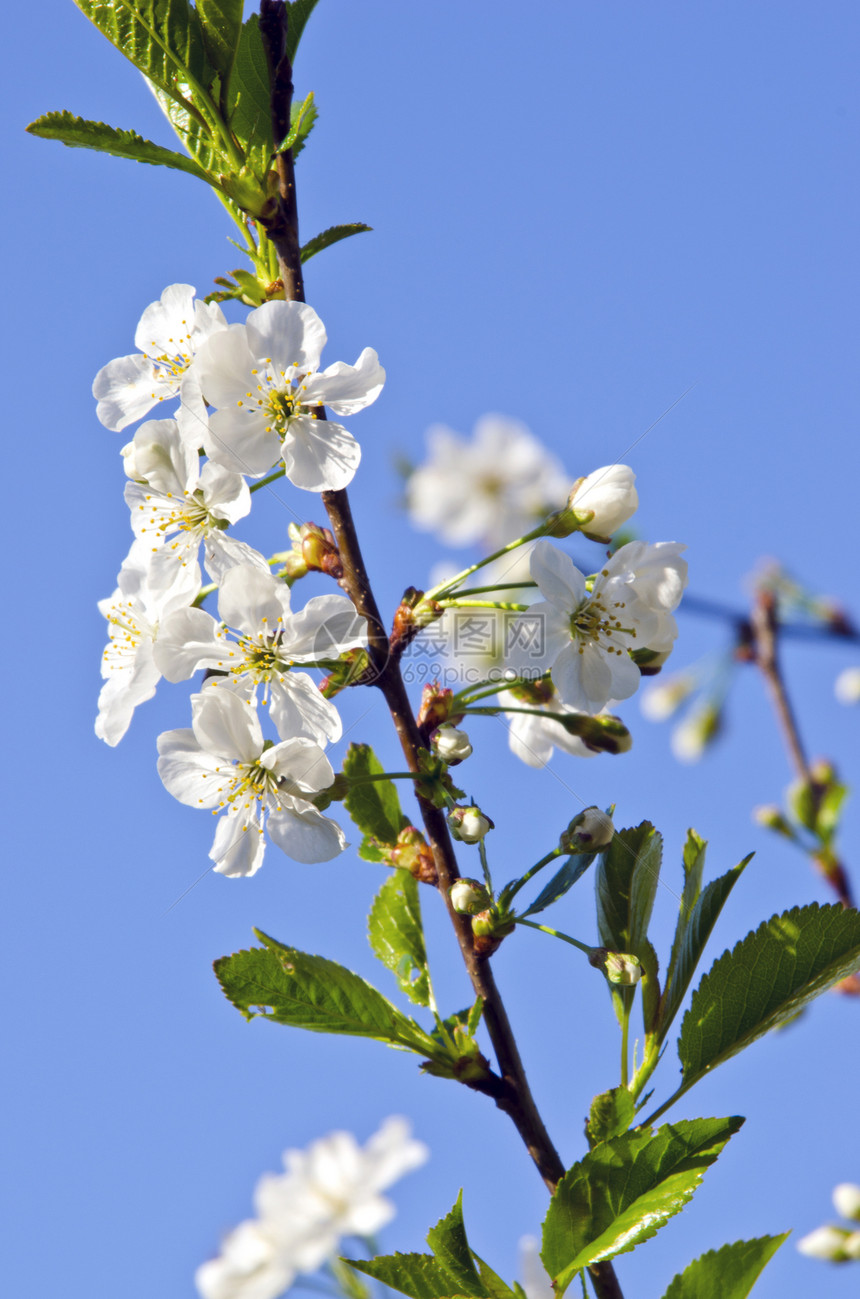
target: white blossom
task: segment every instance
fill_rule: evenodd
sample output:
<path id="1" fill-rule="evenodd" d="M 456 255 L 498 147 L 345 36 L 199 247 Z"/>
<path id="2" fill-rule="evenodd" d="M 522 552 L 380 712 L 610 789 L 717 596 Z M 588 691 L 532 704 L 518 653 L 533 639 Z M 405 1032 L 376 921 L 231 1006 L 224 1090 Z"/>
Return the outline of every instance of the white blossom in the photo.
<path id="1" fill-rule="evenodd" d="M 224 576 L 217 599 L 220 621 L 200 608 L 181 609 L 163 622 L 155 659 L 162 673 L 171 683 L 186 679 L 202 668 L 227 674 L 234 691 L 256 705 L 259 691 L 281 739 L 302 735 L 321 744 L 339 739 L 343 730 L 339 714 L 307 673 L 295 670 L 297 664 L 337 658 L 343 652 L 367 644 L 366 625 L 348 598 L 332 594 L 312 598 L 298 614 L 291 611 L 289 587 L 269 572 L 239 564 Z M 214 677 L 206 688 L 216 688 L 222 678 Z"/>
<path id="2" fill-rule="evenodd" d="M 628 466 L 616 464 L 599 468 L 577 482 L 569 495 L 568 508 L 574 512 L 581 524 L 581 529 L 586 535 L 608 540 L 638 509 L 638 496 L 635 486 L 635 474 Z"/>
<path id="3" fill-rule="evenodd" d="M 210 461 L 200 466 L 199 456 L 182 434 L 176 419 L 147 421 L 138 429 L 132 443 L 123 451 L 128 478 L 124 495 L 131 512 L 131 524 L 136 536 L 149 543 L 153 558 L 150 562 L 151 581 L 169 587 L 180 578 L 181 570 L 196 561 L 201 541 L 204 545 L 204 563 L 211 578 L 218 583 L 239 562 L 269 572 L 265 559 L 251 546 L 227 534 L 225 528 L 249 513 L 251 504 L 248 486 L 240 475 Z"/>
<path id="4" fill-rule="evenodd" d="M 281 459 L 292 484 L 311 491 L 338 490 L 350 483 L 360 460 L 360 447 L 341 424 L 317 417 L 317 409 L 326 404 L 336 415 L 352 415 L 374 402 L 383 387 L 385 374 L 373 349 L 365 347 L 353 367 L 338 361 L 321 372 L 318 368 L 327 333 L 312 307 L 295 301 L 272 301 L 250 312 L 245 325 L 234 325 L 214 336 L 202 347 L 189 376 L 189 385 L 198 385 L 208 403 L 216 408 L 209 418 L 203 445 L 212 459 L 234 471 L 259 477 Z"/>
<path id="5" fill-rule="evenodd" d="M 211 856 L 216 871 L 229 876 L 253 875 L 262 863 L 265 845 L 264 832 L 290 857 L 305 864 L 330 860 L 348 846 L 341 828 L 312 804 L 311 797 L 332 785 L 334 773 L 319 745 L 298 736 L 272 746 L 264 740 L 255 708 L 226 687 L 192 695 L 192 728 L 165 732 L 158 739 L 158 772 L 168 791 L 181 802 L 194 807 L 225 811 L 218 821 Z"/>
<path id="6" fill-rule="evenodd" d="M 505 715 L 509 730 L 508 739 L 510 750 L 522 761 L 534 769 L 548 765 L 556 748 L 572 756 L 588 758 L 597 756 L 597 750 L 589 747 L 581 737 L 569 733 L 563 724 L 548 714 L 553 713 L 568 716 L 582 716 L 580 710 L 571 708 L 562 702 L 551 682 L 549 692 L 542 681 L 536 693 L 540 698 L 521 697 L 516 691 L 506 692 L 498 697 L 502 707 L 511 702 L 511 694 L 517 701 L 517 706 L 533 710 L 529 712 L 512 712 Z"/>
<path id="7" fill-rule="evenodd" d="M 479 540 L 494 548 L 534 528 L 545 514 L 564 504 L 571 482 L 560 464 L 520 422 L 498 415 L 487 415 L 478 420 L 471 441 L 442 426 L 433 426 L 427 435 L 430 452 L 428 459 L 411 474 L 407 486 L 408 509 L 417 528 L 436 532 L 449 545 L 465 545 Z"/>
<path id="8" fill-rule="evenodd" d="M 848 706 L 860 703 L 860 666 L 850 666 L 838 674 L 834 686 L 834 692 L 838 702 Z"/>
<path id="9" fill-rule="evenodd" d="M 651 721 L 657 722 L 667 720 L 686 702 L 697 687 L 698 679 L 694 673 L 678 673 L 673 675 L 662 677 L 643 692 L 640 705 L 642 715 Z"/>
<path id="10" fill-rule="evenodd" d="M 807 1256 L 833 1262 L 843 1262 L 852 1256 L 844 1248 L 852 1235 L 860 1236 L 860 1233 L 851 1233 L 840 1227 L 824 1225 L 814 1230 L 799 1240 L 796 1246 L 799 1252 Z"/>
<path id="11" fill-rule="evenodd" d="M 100 370 L 93 383 L 93 394 L 97 401 L 97 418 L 109 429 L 119 431 L 144 416 L 155 404 L 178 394 L 182 378 L 196 352 L 207 337 L 228 327 L 219 305 L 194 301 L 195 289 L 191 285 L 175 284 L 165 288 L 159 301 L 149 305 L 143 313 L 135 334 L 136 354 L 114 359 Z"/>
<path id="12" fill-rule="evenodd" d="M 453 837 L 459 841 L 469 844 L 476 844 L 482 840 L 493 826 L 492 821 L 482 813 L 477 806 L 472 805 L 465 807 L 457 807 L 452 810 L 447 819 Z"/>
<path id="13" fill-rule="evenodd" d="M 686 584 L 686 566 L 677 543 L 630 543 L 620 548 L 596 575 L 591 592 L 570 557 L 546 540 L 537 541 L 531 557 L 531 572 L 546 600 L 531 607 L 529 615 L 543 620 L 545 660 L 562 701 L 572 708 L 593 714 L 605 707 L 610 698 L 620 700 L 630 697 L 640 685 L 640 673 L 627 651 L 644 648 L 663 650 L 670 648 L 678 632 L 671 612 L 677 607 Z"/>
<path id="14" fill-rule="evenodd" d="M 151 587 L 148 580 L 148 547 L 135 541 L 117 577 L 118 585 L 113 595 L 99 603 L 99 610 L 107 620 L 109 640 L 102 657 L 101 671 L 105 681 L 99 696 L 95 734 L 111 746 L 118 744 L 128 729 L 135 707 L 153 696 L 161 674 L 154 660 L 154 646 L 162 619 L 193 600 L 200 586 L 200 570 L 196 563 L 189 564 L 181 573 L 180 580 L 169 589 Z"/>
<path id="15" fill-rule="evenodd" d="M 411 1138 L 410 1125 L 403 1119 L 394 1117 L 387 1120 L 362 1148 L 350 1132 L 334 1132 L 310 1145 L 306 1150 L 287 1150 L 283 1156 L 286 1173 L 263 1175 L 254 1194 L 257 1218 L 243 1222 L 224 1239 L 219 1257 L 202 1265 L 196 1272 L 196 1286 L 203 1299 L 276 1299 L 299 1273 L 312 1273 L 337 1252 L 340 1239 L 348 1235 L 371 1236 L 394 1217 L 394 1206 L 380 1193 L 406 1173 L 425 1163 L 429 1153 L 423 1144 Z"/>
<path id="16" fill-rule="evenodd" d="M 844 1218 L 860 1221 L 860 1185 L 851 1183 L 840 1183 L 834 1189 L 832 1195 L 833 1203 L 838 1213 Z"/>

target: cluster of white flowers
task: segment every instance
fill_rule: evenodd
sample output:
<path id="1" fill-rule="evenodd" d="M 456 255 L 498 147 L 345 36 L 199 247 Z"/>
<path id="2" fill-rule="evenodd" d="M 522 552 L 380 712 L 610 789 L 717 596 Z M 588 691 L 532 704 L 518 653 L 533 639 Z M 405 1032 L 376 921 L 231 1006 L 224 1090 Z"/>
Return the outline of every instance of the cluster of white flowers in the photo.
<path id="1" fill-rule="evenodd" d="M 119 573 L 116 592 L 99 606 L 109 625 L 95 733 L 113 746 L 123 739 L 137 705 L 152 697 L 162 675 L 173 683 L 206 672 L 201 691 L 192 697 L 192 727 L 168 732 L 159 737 L 159 771 L 168 790 L 186 804 L 222 812 L 211 854 L 216 870 L 228 875 L 251 875 L 263 861 L 264 832 L 289 855 L 305 863 L 330 859 L 346 846 L 341 828 L 314 806 L 313 798 L 332 783 L 335 774 L 320 747 L 341 737 L 339 713 L 305 670 L 366 644 L 366 626 L 349 599 L 339 595 L 318 596 L 294 613 L 287 584 L 273 576 L 265 556 L 227 531 L 252 508 L 247 477 L 259 477 L 280 462 L 291 483 L 309 491 L 338 490 L 351 480 L 360 457 L 358 445 L 343 426 L 323 417 L 325 404 L 338 415 L 350 415 L 376 400 L 386 377 L 372 348 L 363 350 L 354 367 L 340 363 L 318 370 L 326 333 L 314 309 L 302 303 L 277 301 L 251 311 L 244 324 L 228 325 L 219 307 L 196 301 L 193 286 L 176 284 L 145 310 L 135 334 L 138 353 L 113 360 L 98 373 L 93 386 L 100 422 L 117 432 L 148 415 L 157 404 L 177 398 L 179 404 L 169 417 L 144 421 L 122 451 L 133 542 Z M 197 606 L 201 590 L 201 545 L 203 567 L 218 589 L 218 619 Z M 280 743 L 264 738 L 258 705 L 265 704 Z"/>
<path id="2" fill-rule="evenodd" d="M 797 1249 L 807 1256 L 840 1263 L 851 1261 L 860 1261 L 860 1230 L 857 1226 L 849 1227 L 825 1224 L 798 1240 Z M 856 1224 L 860 1223 L 860 1185 L 852 1183 L 841 1183 L 835 1187 L 832 1196 L 834 1207 L 842 1217 Z"/>
<path id="3" fill-rule="evenodd" d="M 286 1173 L 263 1175 L 253 1197 L 257 1217 L 244 1221 L 224 1238 L 219 1256 L 198 1268 L 195 1279 L 202 1299 L 277 1299 L 300 1274 L 314 1273 L 335 1254 L 343 1237 L 371 1237 L 394 1217 L 395 1209 L 380 1193 L 408 1172 L 422 1165 L 430 1154 L 424 1144 L 412 1138 L 410 1126 L 403 1118 L 391 1117 L 361 1148 L 352 1134 L 341 1130 L 313 1143 L 305 1150 L 287 1150 L 283 1156 Z"/>

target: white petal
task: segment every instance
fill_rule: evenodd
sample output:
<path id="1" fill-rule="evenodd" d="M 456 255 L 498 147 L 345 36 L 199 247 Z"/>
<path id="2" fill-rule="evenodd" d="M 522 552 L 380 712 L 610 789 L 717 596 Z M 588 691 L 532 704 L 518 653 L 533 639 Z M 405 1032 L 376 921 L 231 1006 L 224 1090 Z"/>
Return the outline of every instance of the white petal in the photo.
<path id="1" fill-rule="evenodd" d="M 324 404 L 339 416 L 348 416 L 365 408 L 374 402 L 381 391 L 385 381 L 385 371 L 379 363 L 377 353 L 372 348 L 364 348 L 354 367 L 339 361 L 307 380 L 305 401 L 307 405 Z"/>
<path id="2" fill-rule="evenodd" d="M 563 610 L 573 612 L 586 596 L 585 579 L 568 555 L 546 539 L 540 539 L 535 543 L 530 560 L 530 570 L 533 580 L 537 581 L 543 597 Z"/>
<path id="3" fill-rule="evenodd" d="M 199 385 L 206 402 L 217 408 L 234 407 L 237 401 L 244 399 L 253 382 L 252 371 L 255 365 L 255 359 L 249 348 L 245 329 L 242 325 L 234 324 L 208 338 L 200 348 L 189 373 Z"/>
<path id="4" fill-rule="evenodd" d="M 128 730 L 136 706 L 154 696 L 160 675 L 159 671 L 153 660 L 151 640 L 140 645 L 131 671 L 119 672 L 107 679 L 100 692 L 98 703 L 99 710 L 95 726 L 95 735 L 111 746 L 116 746 Z"/>
<path id="5" fill-rule="evenodd" d="M 222 584 L 229 572 L 238 566 L 268 575 L 271 571 L 264 557 L 247 543 L 217 529 L 212 529 L 207 534 L 204 541 L 204 564 L 209 575 L 215 584 Z"/>
<path id="6" fill-rule="evenodd" d="M 225 637 L 217 635 L 219 624 L 211 615 L 199 608 L 189 608 L 176 611 L 166 616 L 159 625 L 157 642 L 154 648 L 155 661 L 166 680 L 175 683 L 189 678 L 200 668 L 229 669 L 237 657 L 234 647 Z"/>
<path id="7" fill-rule="evenodd" d="M 230 877 L 252 876 L 262 864 L 265 847 L 265 839 L 262 829 L 258 805 L 253 811 L 229 813 L 219 818 L 214 841 L 209 857 L 214 861 L 214 871 Z"/>
<path id="8" fill-rule="evenodd" d="M 304 792 L 313 794 L 329 787 L 334 779 L 333 769 L 320 747 L 309 739 L 294 737 L 273 746 L 262 755 L 260 763 L 280 778 L 289 781 Z"/>
<path id="9" fill-rule="evenodd" d="M 313 308 L 304 303 L 280 300 L 267 303 L 251 312 L 246 321 L 249 347 L 256 360 L 271 359 L 275 370 L 286 370 L 293 365 L 305 372 L 317 370 L 326 339 L 326 332 L 321 320 Z"/>
<path id="10" fill-rule="evenodd" d="M 182 438 L 177 421 L 172 419 L 146 421 L 136 432 L 132 444 L 132 453 L 134 477 L 145 481 L 154 491 L 182 499 L 186 493 L 195 490 L 198 480 L 198 457 Z"/>
<path id="11" fill-rule="evenodd" d="M 317 809 L 308 804 L 301 811 L 289 811 L 285 809 L 271 813 L 268 822 L 268 833 L 273 842 L 293 860 L 308 864 L 331 860 L 348 846 L 342 829 L 331 819 L 322 815 Z"/>
<path id="12" fill-rule="evenodd" d="M 239 565 L 225 574 L 219 593 L 218 608 L 222 621 L 249 636 L 256 637 L 260 634 L 273 635 L 281 631 L 289 612 L 289 589 L 284 582 L 275 579 L 266 565 L 264 572 L 256 566 Z"/>
<path id="13" fill-rule="evenodd" d="M 199 476 L 199 489 L 206 507 L 213 517 L 233 523 L 246 516 L 251 510 L 251 500 L 249 488 L 243 477 L 219 464 L 210 461 L 205 464 Z"/>
<path id="14" fill-rule="evenodd" d="M 282 645 L 285 656 L 295 660 L 310 662 L 335 658 L 349 649 L 367 646 L 367 622 L 357 612 L 351 601 L 345 597 L 331 594 L 312 598 L 303 608 L 292 616 L 286 625 Z"/>
<path id="15" fill-rule="evenodd" d="M 316 420 L 309 416 L 301 416 L 292 420 L 284 439 L 281 451 L 287 477 L 295 486 L 312 491 L 341 490 L 351 482 L 361 458 L 360 446 L 351 435 L 339 424 L 324 420 Z"/>
<path id="16" fill-rule="evenodd" d="M 191 334 L 194 322 L 194 287 L 186 284 L 174 284 L 165 288 L 159 301 L 152 303 L 144 310 L 135 334 L 135 346 L 148 356 L 155 358 L 165 354 L 171 356 L 184 352 L 191 355 Z"/>
<path id="17" fill-rule="evenodd" d="M 342 723 L 336 707 L 322 695 L 312 678 L 305 673 L 290 671 L 279 680 L 273 680 L 269 687 L 269 713 L 281 739 L 296 737 L 306 737 L 321 745 L 327 742 L 336 742 L 342 735 Z"/>
<path id="18" fill-rule="evenodd" d="M 158 773 L 169 792 L 182 803 L 193 807 L 210 808 L 217 806 L 233 779 L 232 767 L 226 767 L 222 758 L 202 750 L 192 730 L 183 728 L 163 733 L 158 739 Z"/>
<path id="19" fill-rule="evenodd" d="M 96 414 L 102 424 L 113 431 L 119 431 L 144 416 L 157 402 L 173 395 L 177 389 L 175 385 L 156 379 L 153 364 L 148 358 L 140 355 L 131 355 L 112 360 L 98 372 L 93 384 L 93 395 L 97 400 Z"/>
<path id="20" fill-rule="evenodd" d="M 230 691 L 211 688 L 191 697 L 193 730 L 202 748 L 210 753 L 245 763 L 255 762 L 263 749 L 263 737 L 255 709 Z"/>
<path id="21" fill-rule="evenodd" d="M 392 1116 L 385 1120 L 378 1131 L 372 1135 L 364 1148 L 365 1163 L 368 1167 L 368 1180 L 375 1190 L 385 1189 L 410 1171 L 423 1165 L 429 1157 L 429 1150 L 423 1142 L 411 1138 L 412 1127 L 407 1119 L 397 1116 Z"/>
<path id="22" fill-rule="evenodd" d="M 611 673 L 611 684 L 609 694 L 603 705 L 604 708 L 609 698 L 620 700 L 626 699 L 634 694 L 639 687 L 642 681 L 640 670 L 625 651 L 620 654 L 608 654 L 608 662 Z"/>
<path id="23" fill-rule="evenodd" d="M 276 433 L 268 430 L 266 415 L 260 413 L 228 407 L 214 411 L 210 416 L 203 446 L 213 461 L 236 473 L 259 477 L 273 467 L 279 458 L 281 443 Z"/>

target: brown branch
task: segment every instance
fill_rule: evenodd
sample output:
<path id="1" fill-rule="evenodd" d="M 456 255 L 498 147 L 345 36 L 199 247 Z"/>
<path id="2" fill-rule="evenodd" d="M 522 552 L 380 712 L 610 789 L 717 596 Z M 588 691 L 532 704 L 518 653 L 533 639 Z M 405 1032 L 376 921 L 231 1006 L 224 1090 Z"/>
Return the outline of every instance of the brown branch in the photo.
<path id="1" fill-rule="evenodd" d="M 448 892 L 460 875 L 445 814 L 422 797 L 417 798 L 438 874 L 438 887 L 449 914 L 475 995 L 484 1001 L 483 1017 L 495 1052 L 501 1076 L 480 1089 L 493 1096 L 498 1107 L 510 1116 L 548 1189 L 553 1191 L 566 1170 L 551 1140 L 533 1098 L 509 1020 L 488 961 L 475 953 L 470 919 L 454 911 Z M 409 769 L 419 771 L 419 751 L 424 747 L 396 657 L 391 655 L 389 640 L 365 568 L 346 490 L 322 492 L 322 496 L 345 570 L 340 582 L 369 626 L 369 652 L 376 681 L 388 705 Z M 286 299 L 304 301 L 292 151 L 277 154 L 279 193 L 276 216 L 265 226 L 277 251 Z M 286 56 L 287 9 L 281 0 L 261 0 L 260 25 L 270 71 L 273 131 L 278 142 L 288 134 L 292 91 L 292 71 Z M 588 1268 L 598 1299 L 624 1299 L 611 1263 L 603 1262 Z"/>
<path id="2" fill-rule="evenodd" d="M 808 760 L 782 672 L 779 657 L 779 628 L 776 597 L 772 591 L 764 589 L 757 593 L 749 623 L 754 661 L 762 673 L 791 764 L 798 779 L 806 785 L 815 799 L 820 799 L 824 788 L 816 779 Z M 816 859 L 821 873 L 836 893 L 843 906 L 847 908 L 854 906 L 852 891 L 844 866 L 833 856 L 828 862 Z"/>

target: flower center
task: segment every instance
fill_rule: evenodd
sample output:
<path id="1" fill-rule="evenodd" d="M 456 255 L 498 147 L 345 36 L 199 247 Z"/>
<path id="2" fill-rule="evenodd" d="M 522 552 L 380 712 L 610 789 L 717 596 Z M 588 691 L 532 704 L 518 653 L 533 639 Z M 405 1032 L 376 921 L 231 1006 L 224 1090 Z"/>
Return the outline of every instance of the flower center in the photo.
<path id="1" fill-rule="evenodd" d="M 123 600 L 111 605 L 107 615 L 109 642 L 103 653 L 103 662 L 111 673 L 133 665 L 137 650 L 148 626 L 140 610 L 136 608 L 134 600 Z"/>
<path id="2" fill-rule="evenodd" d="M 283 440 L 293 420 L 301 416 L 317 417 L 314 409 L 302 403 L 302 395 L 306 388 L 305 380 L 309 377 L 309 372 L 301 372 L 295 364 L 284 370 L 275 371 L 269 358 L 265 360 L 268 368 L 263 374 L 256 368 L 250 371 L 256 380 L 256 391 L 249 390 L 237 402 L 237 406 L 255 409 L 266 418 L 266 432 L 273 432 Z"/>
<path id="3" fill-rule="evenodd" d="M 573 613 L 570 619 L 570 630 L 573 640 L 578 643 L 578 650 L 581 655 L 587 642 L 592 641 L 604 652 L 622 654 L 628 647 L 625 638 L 636 639 L 635 627 L 624 627 L 620 617 L 621 612 L 625 607 L 625 602 L 619 601 L 608 604 L 600 592 L 594 592 L 590 598 L 586 598 Z"/>

